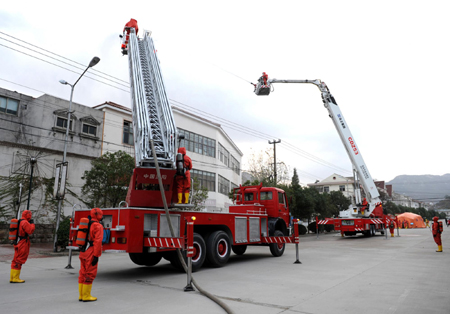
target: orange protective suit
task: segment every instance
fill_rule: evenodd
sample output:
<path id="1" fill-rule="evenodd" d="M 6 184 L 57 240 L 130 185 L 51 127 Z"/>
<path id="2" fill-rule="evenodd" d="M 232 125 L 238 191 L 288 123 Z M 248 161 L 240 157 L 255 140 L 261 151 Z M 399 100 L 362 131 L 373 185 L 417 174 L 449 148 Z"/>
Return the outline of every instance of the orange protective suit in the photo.
<path id="1" fill-rule="evenodd" d="M 180 175 L 176 177 L 177 188 L 177 192 L 180 198 L 180 194 L 184 194 L 185 199 L 185 203 L 188 203 L 189 192 L 191 184 L 190 170 L 192 169 L 192 162 L 191 158 L 186 155 L 186 149 L 185 147 L 181 147 L 178 149 L 178 153 L 182 153 L 183 157 L 185 172 L 185 176 Z M 181 201 L 179 198 L 179 203 L 181 203 Z"/>
<path id="2" fill-rule="evenodd" d="M 98 264 L 92 265 L 95 257 L 97 258 L 97 262 L 102 253 L 103 227 L 99 222 L 102 218 L 103 214 L 100 208 L 95 208 L 91 210 L 91 224 L 89 232 L 87 239 L 89 242 L 89 246 L 84 252 L 80 252 L 79 256 L 80 262 L 80 268 L 78 281 L 80 283 L 78 284 L 91 285 L 97 274 Z"/>
<path id="3" fill-rule="evenodd" d="M 439 217 L 434 217 L 433 219 L 432 232 L 434 240 L 438 246 L 438 251 L 436 252 L 442 252 L 442 251 L 441 233 L 438 218 Z"/>
<path id="4" fill-rule="evenodd" d="M 35 230 L 35 226 L 33 222 L 30 223 L 32 216 L 31 211 L 25 210 L 22 214 L 22 219 L 23 219 L 20 223 L 18 231 L 19 239 L 18 243 L 14 247 L 14 257 L 11 264 L 11 269 L 17 270 L 21 270 L 22 266 L 27 260 L 29 254 L 30 248 L 31 243 L 29 237 Z"/>
<path id="5" fill-rule="evenodd" d="M 264 84 L 265 85 L 267 85 L 268 75 L 268 73 L 267 75 L 264 71 L 262 76 Z"/>

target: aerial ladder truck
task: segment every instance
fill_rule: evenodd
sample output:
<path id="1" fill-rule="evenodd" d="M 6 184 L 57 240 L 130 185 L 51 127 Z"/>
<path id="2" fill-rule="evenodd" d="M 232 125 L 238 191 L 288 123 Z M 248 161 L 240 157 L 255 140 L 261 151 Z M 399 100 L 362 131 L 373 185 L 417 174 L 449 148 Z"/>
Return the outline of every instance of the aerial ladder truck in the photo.
<path id="1" fill-rule="evenodd" d="M 102 209 L 104 227 L 108 235 L 103 244 L 104 252 L 127 252 L 134 264 L 146 266 L 156 265 L 163 258 L 179 269 L 183 265 L 176 250 L 182 250 L 184 259 L 191 258 L 192 271 L 198 270 L 206 260 L 214 267 L 220 267 L 226 264 L 232 251 L 238 255 L 243 255 L 248 246 L 268 246 L 273 256 L 283 256 L 286 243 L 296 243 L 298 263 L 298 228 L 291 228 L 288 201 L 284 191 L 275 187 L 251 186 L 240 186 L 234 190 L 234 205 L 230 206 L 227 213 L 200 211 L 193 211 L 193 204 L 178 204 L 175 189 L 177 173 L 181 173 L 183 166 L 179 159 L 181 154 L 176 153 L 180 139 L 169 102 L 157 55 L 150 32 L 146 31 L 142 38 L 138 38 L 133 27 L 125 30 L 123 37 L 128 42 L 122 52 L 128 56 L 135 151 L 135 166 L 128 189 L 126 200 L 123 207 Z M 88 216 L 89 210 L 77 210 L 74 214 L 71 237 L 73 241 L 81 219 Z"/>
<path id="2" fill-rule="evenodd" d="M 323 102 L 343 144 L 352 164 L 354 177 L 354 189 L 355 193 L 351 204 L 348 209 L 339 212 L 338 218 L 331 219 L 329 218 L 323 221 L 328 224 L 334 224 L 335 230 L 340 231 L 342 236 L 356 235 L 357 233 L 361 233 L 367 236 L 371 236 L 378 232 L 384 234 L 386 225 L 392 220 L 394 220 L 393 216 L 384 215 L 380 195 L 367 167 L 364 161 L 360 151 L 345 119 L 336 101 L 330 92 L 326 84 L 320 80 L 293 80 L 271 79 L 260 77 L 254 89 L 255 94 L 259 96 L 265 96 L 269 95 L 273 88 L 272 84 L 279 83 L 289 83 L 312 84 L 316 86 L 320 90 Z M 365 193 L 365 198 L 361 194 L 361 187 Z"/>

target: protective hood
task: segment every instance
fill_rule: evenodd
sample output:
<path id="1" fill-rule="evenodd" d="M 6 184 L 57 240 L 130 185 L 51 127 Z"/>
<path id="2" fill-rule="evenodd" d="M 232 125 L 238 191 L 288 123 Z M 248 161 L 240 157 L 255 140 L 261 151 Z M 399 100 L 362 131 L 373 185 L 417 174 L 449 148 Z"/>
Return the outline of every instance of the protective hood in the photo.
<path id="1" fill-rule="evenodd" d="M 22 214 L 22 219 L 24 219 L 28 221 L 30 221 L 32 217 L 32 215 L 31 211 L 27 210 L 25 210 Z"/>
<path id="2" fill-rule="evenodd" d="M 180 153 L 184 155 L 186 154 L 186 148 L 185 147 L 181 147 L 178 149 L 178 153 Z"/>
<path id="3" fill-rule="evenodd" d="M 95 220 L 100 221 L 103 217 L 103 213 L 101 209 L 99 208 L 95 208 L 91 209 L 90 215 L 92 220 Z"/>
<path id="4" fill-rule="evenodd" d="M 435 222 L 439 222 L 438 221 L 439 218 L 435 216 L 434 218 L 433 216 L 433 221 Z"/>

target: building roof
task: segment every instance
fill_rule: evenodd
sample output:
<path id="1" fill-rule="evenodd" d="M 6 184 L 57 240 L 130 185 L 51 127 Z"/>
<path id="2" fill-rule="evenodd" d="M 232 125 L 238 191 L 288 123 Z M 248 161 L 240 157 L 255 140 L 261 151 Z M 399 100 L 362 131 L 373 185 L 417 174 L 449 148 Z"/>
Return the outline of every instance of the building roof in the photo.
<path id="1" fill-rule="evenodd" d="M 128 113 L 132 113 L 132 110 L 129 108 L 118 104 L 110 101 L 106 101 L 105 103 L 92 107 L 99 110 L 110 107 L 109 108 L 121 111 L 125 111 Z"/>

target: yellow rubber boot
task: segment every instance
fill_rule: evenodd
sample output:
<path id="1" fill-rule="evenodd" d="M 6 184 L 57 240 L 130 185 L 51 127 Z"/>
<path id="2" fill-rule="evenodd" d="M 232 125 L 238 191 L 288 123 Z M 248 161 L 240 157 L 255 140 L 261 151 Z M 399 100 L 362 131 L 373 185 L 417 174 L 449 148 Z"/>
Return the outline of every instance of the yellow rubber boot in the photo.
<path id="1" fill-rule="evenodd" d="M 185 204 L 187 204 L 189 199 L 189 193 L 185 193 Z"/>
<path id="2" fill-rule="evenodd" d="M 11 279 L 10 283 L 24 283 L 25 281 L 26 280 L 22 280 L 19 278 L 21 270 L 11 269 Z"/>
<path id="3" fill-rule="evenodd" d="M 83 284 L 79 283 L 78 285 L 79 289 L 79 301 L 82 301 L 83 297 Z"/>
<path id="4" fill-rule="evenodd" d="M 182 193 L 178 193 L 178 204 L 181 204 L 182 202 Z"/>
<path id="5" fill-rule="evenodd" d="M 96 298 L 91 296 L 91 294 L 92 284 L 89 285 L 83 284 L 82 291 L 82 301 L 84 302 L 88 302 L 95 301 L 98 299 Z"/>
<path id="6" fill-rule="evenodd" d="M 394 233 L 391 233 L 391 237 L 394 237 Z"/>
<path id="7" fill-rule="evenodd" d="M 442 245 L 438 245 L 438 250 L 435 252 L 443 252 L 442 247 Z"/>

